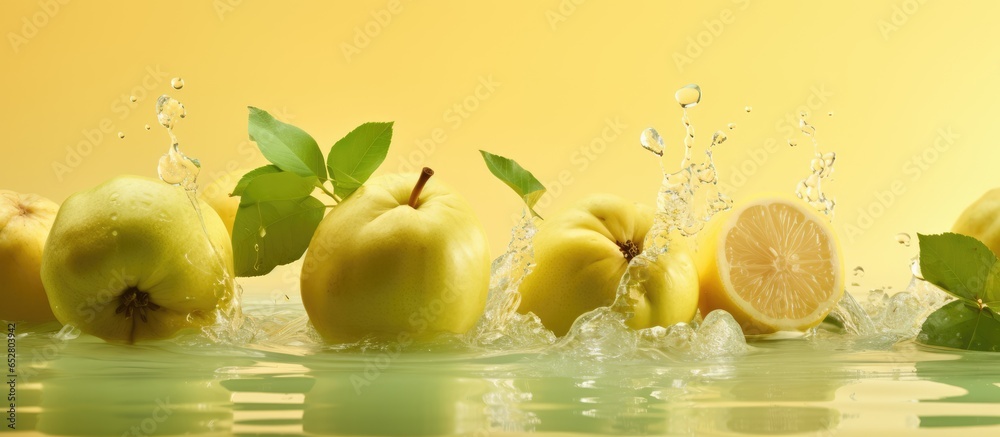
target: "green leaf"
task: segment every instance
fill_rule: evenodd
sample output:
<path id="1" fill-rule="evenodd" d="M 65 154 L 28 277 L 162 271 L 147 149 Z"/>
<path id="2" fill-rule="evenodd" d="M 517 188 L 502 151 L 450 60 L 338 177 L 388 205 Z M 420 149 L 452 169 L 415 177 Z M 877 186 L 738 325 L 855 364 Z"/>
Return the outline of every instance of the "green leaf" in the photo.
<path id="1" fill-rule="evenodd" d="M 1000 317 L 989 307 L 984 307 L 961 300 L 956 300 L 947 304 L 930 315 L 925 321 L 922 326 L 918 341 L 928 345 L 970 350 L 987 351 L 1000 351 Z"/>
<path id="2" fill-rule="evenodd" d="M 391 141 L 393 122 L 385 123 L 366 123 L 356 128 L 334 144 L 329 154 L 327 164 L 330 176 L 334 184 L 334 193 L 343 200 L 360 187 L 371 175 L 385 159 Z"/>
<path id="3" fill-rule="evenodd" d="M 480 151 L 491 173 L 511 188 L 522 198 L 529 210 L 534 216 L 539 217 L 537 213 L 533 210 L 533 207 L 540 197 L 545 193 L 546 189 L 530 172 L 526 170 L 513 160 L 481 150 Z"/>
<path id="4" fill-rule="evenodd" d="M 265 174 L 277 173 L 282 171 L 280 168 L 274 165 L 266 165 L 268 166 L 263 166 L 250 171 L 241 177 L 237 184 L 234 188 L 230 196 L 241 196 L 243 192 L 251 180 L 252 180 L 258 176 Z"/>
<path id="5" fill-rule="evenodd" d="M 281 169 L 305 177 L 313 176 L 322 181 L 327 180 L 327 175 L 322 154 L 315 140 L 306 132 L 292 125 L 277 120 L 267 112 L 254 107 L 249 107 L 249 117 L 248 130 L 250 139 L 256 142 L 264 157 Z"/>
<path id="6" fill-rule="evenodd" d="M 953 233 L 946 233 L 937 235 L 924 235 L 918 234 L 920 250 L 920 262 L 921 272 L 924 279 L 942 288 L 958 298 L 973 301 L 980 299 L 987 301 L 1000 300 L 1000 294 L 997 290 L 1000 285 L 1000 280 L 996 257 L 992 251 L 981 242 L 972 237 Z"/>
<path id="7" fill-rule="evenodd" d="M 310 195 L 315 187 L 316 177 L 304 178 L 293 173 L 280 172 L 260 175 L 251 180 L 243 191 L 239 208 L 235 219 L 232 239 L 236 274 L 241 277 L 264 275 L 272 271 L 274 267 L 292 262 L 300 258 L 307 248 L 314 232 L 324 215 L 326 207 L 322 202 Z"/>

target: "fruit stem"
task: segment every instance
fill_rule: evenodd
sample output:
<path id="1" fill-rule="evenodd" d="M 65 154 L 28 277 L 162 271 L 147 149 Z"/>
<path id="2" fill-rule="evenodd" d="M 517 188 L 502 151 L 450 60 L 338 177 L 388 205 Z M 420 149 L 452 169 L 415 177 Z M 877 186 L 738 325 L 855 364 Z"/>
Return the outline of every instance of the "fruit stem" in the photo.
<path id="1" fill-rule="evenodd" d="M 624 243 L 616 241 L 616 243 L 623 255 L 627 262 L 629 262 L 636 256 L 640 253 L 639 247 L 631 240 L 628 240 Z"/>
<path id="2" fill-rule="evenodd" d="M 147 310 L 154 311 L 160 309 L 160 306 L 151 301 L 149 294 L 134 287 L 130 287 L 123 292 L 119 299 L 119 305 L 116 309 L 116 314 L 124 313 L 126 319 L 131 318 L 136 312 L 143 322 L 148 322 L 147 315 Z"/>
<path id="3" fill-rule="evenodd" d="M 416 209 L 418 205 L 418 198 L 426 183 L 429 179 L 434 173 L 434 171 L 428 167 L 424 167 L 416 184 L 411 193 L 408 203 L 412 208 Z"/>

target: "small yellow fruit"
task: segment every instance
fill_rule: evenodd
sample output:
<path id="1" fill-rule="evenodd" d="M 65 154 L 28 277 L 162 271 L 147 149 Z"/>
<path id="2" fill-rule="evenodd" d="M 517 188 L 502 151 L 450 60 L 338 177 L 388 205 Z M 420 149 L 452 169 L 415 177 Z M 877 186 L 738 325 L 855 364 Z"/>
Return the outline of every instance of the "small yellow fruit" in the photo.
<path id="1" fill-rule="evenodd" d="M 584 199 L 570 209 L 543 221 L 532 242 L 536 266 L 520 285 L 521 303 L 518 311 L 535 313 L 545 326 L 559 336 L 565 335 L 579 316 L 598 307 L 611 305 L 616 297 L 618 286 L 632 258 L 643 250 L 653 221 L 653 210 L 647 206 L 631 202 L 613 195 L 594 195 Z M 660 256 L 646 271 L 645 292 L 632 309 L 635 315 L 627 322 L 631 327 L 639 329 L 654 326 L 666 326 L 691 320 L 696 312 L 698 296 L 698 278 L 691 253 L 682 237 L 674 235 L 668 252 Z"/>
<path id="2" fill-rule="evenodd" d="M 996 254 L 1000 255 L 1000 188 L 996 188 L 987 192 L 981 197 L 966 208 L 953 225 L 952 232 L 971 236 L 981 241 L 986 245 Z"/>
<path id="3" fill-rule="evenodd" d="M 226 173 L 209 183 L 204 185 L 200 190 L 199 197 L 216 211 L 224 223 L 229 234 L 231 237 L 235 219 L 240 202 L 240 197 L 235 197 L 230 195 L 242 176 L 252 169 L 243 169 Z"/>
<path id="4" fill-rule="evenodd" d="M 464 333 L 473 327 L 483 313 L 489 287 L 490 255 L 485 232 L 466 200 L 435 179 L 422 178 L 426 185 L 419 184 L 417 174 L 400 175 L 392 174 L 371 179 L 328 213 L 315 232 L 304 260 L 301 278 L 301 289 L 303 304 L 314 327 L 327 341 L 339 343 L 357 341 L 369 336 L 384 340 L 424 339 L 445 332 Z"/>
<path id="5" fill-rule="evenodd" d="M 800 199 L 783 195 L 770 195 L 752 199 L 713 218 L 700 237 L 698 260 L 701 288 L 700 309 L 704 315 L 715 309 L 726 309 L 741 325 L 745 334 L 760 334 L 781 331 L 804 330 L 819 324 L 843 296 L 845 275 L 841 251 L 830 221 Z"/>
<path id="6" fill-rule="evenodd" d="M 20 194 L 10 191 L 0 190 L 0 301 L 4 302 L 0 308 L 0 320 L 38 322 L 55 320 L 48 301 L 40 276 L 43 248 L 59 207 L 55 202 L 33 194 Z"/>
<path id="7" fill-rule="evenodd" d="M 104 340 L 123 343 L 168 338 L 183 330 L 191 330 L 212 324 L 218 319 L 220 310 L 228 310 L 233 303 L 233 282 L 224 279 L 234 276 L 231 241 L 219 216 L 203 202 L 200 206 L 203 222 L 195 211 L 186 191 L 158 180 L 134 176 L 122 176 L 71 196 L 63 203 L 53 225 L 43 253 L 41 275 L 53 312 L 58 320 Z"/>

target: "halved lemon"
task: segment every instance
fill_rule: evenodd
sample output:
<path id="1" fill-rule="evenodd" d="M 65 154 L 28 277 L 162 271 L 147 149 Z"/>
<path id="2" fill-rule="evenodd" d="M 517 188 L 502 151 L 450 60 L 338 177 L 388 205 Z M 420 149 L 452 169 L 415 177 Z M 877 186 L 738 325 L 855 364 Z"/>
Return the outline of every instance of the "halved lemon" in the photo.
<path id="1" fill-rule="evenodd" d="M 714 218 L 705 230 L 699 244 L 700 310 L 704 316 L 714 309 L 725 309 L 742 325 L 745 335 L 809 329 L 819 324 L 843 296 L 845 273 L 841 250 L 832 226 L 827 218 L 799 199 L 783 195 L 766 195 L 747 201 Z"/>

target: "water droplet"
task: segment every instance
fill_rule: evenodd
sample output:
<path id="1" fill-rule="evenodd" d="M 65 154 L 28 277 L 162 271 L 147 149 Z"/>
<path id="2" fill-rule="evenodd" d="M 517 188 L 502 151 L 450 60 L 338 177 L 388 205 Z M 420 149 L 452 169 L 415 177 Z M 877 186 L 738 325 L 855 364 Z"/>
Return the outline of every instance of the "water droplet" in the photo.
<path id="1" fill-rule="evenodd" d="M 857 282 L 853 282 L 852 281 L 851 286 L 855 286 L 856 287 L 861 285 Z"/>
<path id="2" fill-rule="evenodd" d="M 745 106 L 745 112 L 750 113 L 752 111 L 752 107 L 750 106 Z"/>
<path id="3" fill-rule="evenodd" d="M 133 95 L 129 97 L 130 102 L 134 103 L 138 100 L 136 96 Z"/>
<path id="4" fill-rule="evenodd" d="M 909 234 L 907 233 L 898 233 L 895 237 L 896 242 L 906 247 L 910 247 L 911 238 Z"/>
<path id="5" fill-rule="evenodd" d="M 807 118 L 809 114 L 808 113 L 808 112 L 804 110 L 799 113 L 800 118 Z"/>
<path id="6" fill-rule="evenodd" d="M 186 110 L 183 104 L 167 95 L 162 95 L 157 99 L 156 108 L 157 119 L 160 124 L 168 129 L 172 129 L 179 119 L 186 117 Z"/>
<path id="7" fill-rule="evenodd" d="M 712 146 L 718 145 L 724 143 L 728 138 L 726 134 L 724 132 L 720 131 L 716 131 L 713 135 L 712 140 Z"/>
<path id="8" fill-rule="evenodd" d="M 700 101 L 702 97 L 702 93 L 700 87 L 695 84 L 690 84 L 678 89 L 675 93 L 675 98 L 682 108 L 688 108 L 696 106 Z"/>
<path id="9" fill-rule="evenodd" d="M 145 124 L 144 128 L 148 131 L 151 130 L 151 126 L 149 124 Z"/>
<path id="10" fill-rule="evenodd" d="M 920 262 L 918 256 L 911 261 L 910 268 L 912 274 L 917 278 L 923 280 L 922 274 L 920 266 Z"/>
<path id="11" fill-rule="evenodd" d="M 263 238 L 267 235 L 266 228 L 262 226 L 259 229 L 259 235 L 262 239 Z"/>
<path id="12" fill-rule="evenodd" d="M 808 136 L 815 136 L 815 128 L 803 119 L 800 119 L 800 129 L 802 133 Z"/>
<path id="13" fill-rule="evenodd" d="M 829 111 L 827 115 L 829 116 L 833 116 L 834 115 L 833 111 Z"/>
<path id="14" fill-rule="evenodd" d="M 117 230 L 113 230 L 112 232 L 112 236 L 117 237 L 119 235 Z"/>
<path id="15" fill-rule="evenodd" d="M 118 214 L 116 213 L 112 213 L 110 217 L 111 220 L 113 221 L 117 221 L 118 217 Z"/>
<path id="16" fill-rule="evenodd" d="M 732 130 L 736 128 L 736 124 L 734 123 L 728 123 L 727 128 L 728 126 L 728 129 Z"/>
<path id="17" fill-rule="evenodd" d="M 797 146 L 797 142 L 796 141 L 792 139 L 788 139 L 787 141 L 788 145 L 792 147 L 796 147 Z"/>
<path id="18" fill-rule="evenodd" d="M 640 143 L 643 148 L 657 155 L 662 156 L 664 151 L 664 143 L 662 138 L 654 128 L 646 128 L 641 134 L 640 139 Z"/>
<path id="19" fill-rule="evenodd" d="M 860 278 L 864 276 L 865 272 L 864 268 L 860 266 L 856 266 L 853 270 L 853 273 L 856 278 Z"/>
<path id="20" fill-rule="evenodd" d="M 170 83 L 172 88 L 178 90 L 182 89 L 183 88 L 185 83 L 183 79 L 179 77 L 172 78 Z"/>
<path id="21" fill-rule="evenodd" d="M 118 137 L 121 139 L 124 139 L 125 137 L 125 136 L 124 132 L 119 131 L 118 133 Z"/>

